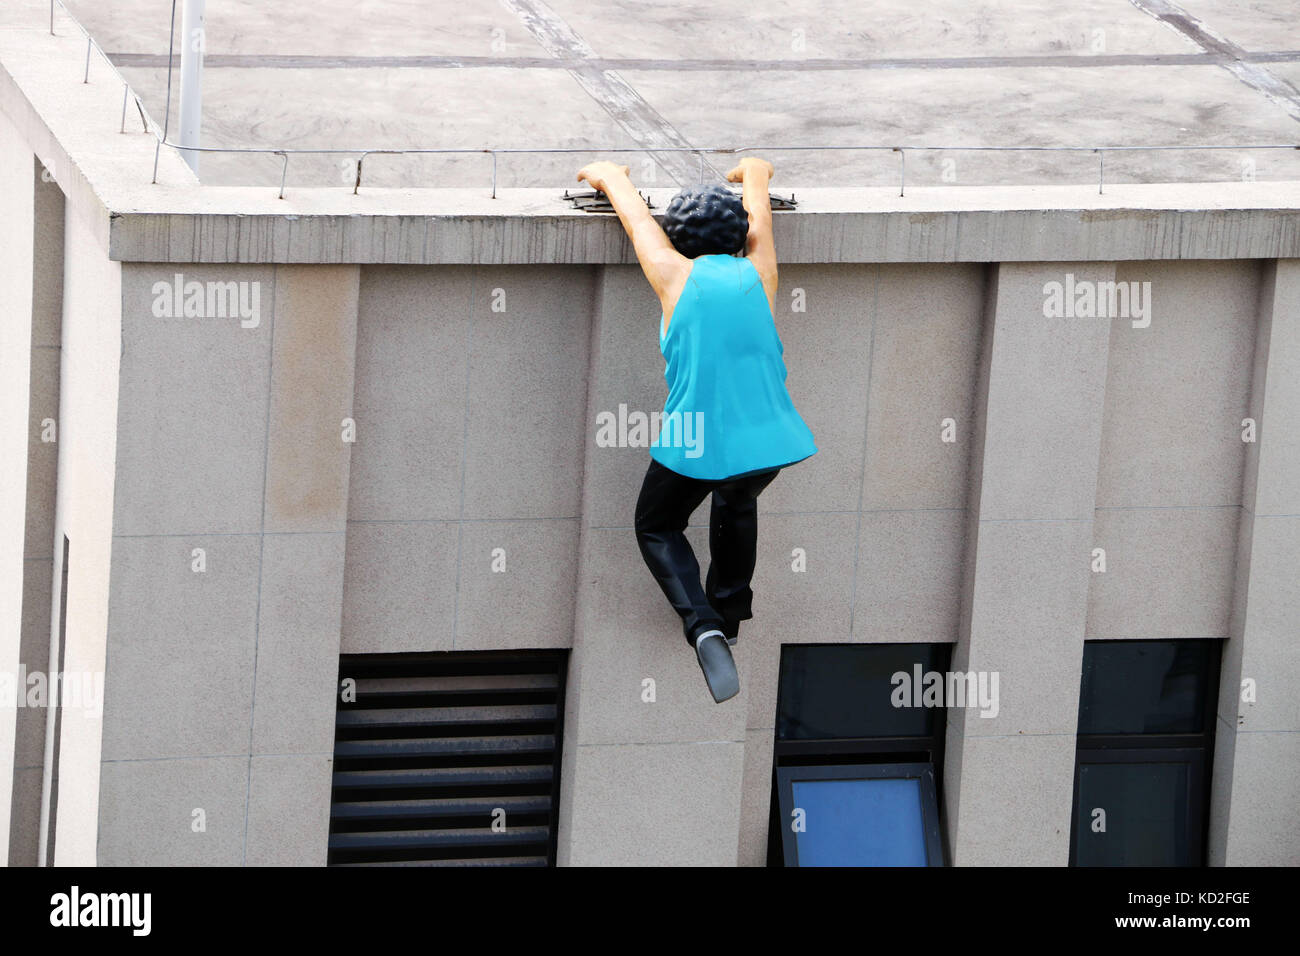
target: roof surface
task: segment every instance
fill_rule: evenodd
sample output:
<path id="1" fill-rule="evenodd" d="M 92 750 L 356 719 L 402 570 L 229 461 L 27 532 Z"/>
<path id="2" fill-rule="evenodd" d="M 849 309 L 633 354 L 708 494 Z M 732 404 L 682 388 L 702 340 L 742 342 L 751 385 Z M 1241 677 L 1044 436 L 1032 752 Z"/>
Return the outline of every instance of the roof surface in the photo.
<path id="1" fill-rule="evenodd" d="M 668 187 L 726 172 L 736 157 L 645 152 L 644 148 L 770 146 L 1106 146 L 1295 144 L 1300 138 L 1300 30 L 1291 0 L 1079 0 L 1066 6 L 1050 0 L 932 0 L 922 6 L 897 0 L 728 0 L 667 2 L 523 0 L 470 4 L 445 0 L 208 0 L 203 105 L 205 146 L 281 148 L 565 148 L 583 151 L 568 155 L 498 155 L 500 187 L 572 187 L 577 168 L 596 157 L 627 162 L 638 185 Z M 170 4 L 160 0 L 65 0 L 161 123 L 165 111 Z M 1088 152 L 907 152 L 908 186 L 1087 183 L 1098 178 L 1098 156 Z M 1300 180 L 1300 151 L 1110 152 L 1105 159 L 1106 183 Z M 772 187 L 884 186 L 899 180 L 900 155 L 889 151 L 769 151 L 777 171 Z M 479 187 L 491 182 L 491 157 L 469 154 L 371 157 L 365 162 L 365 183 L 377 186 Z M 213 185 L 278 185 L 283 161 L 270 155 L 204 153 L 199 178 Z M 356 153 L 290 157 L 289 186 L 345 185 L 354 179 Z M 180 73 L 173 72 L 171 97 L 174 138 Z M 74 30 L 59 12 L 56 31 Z"/>

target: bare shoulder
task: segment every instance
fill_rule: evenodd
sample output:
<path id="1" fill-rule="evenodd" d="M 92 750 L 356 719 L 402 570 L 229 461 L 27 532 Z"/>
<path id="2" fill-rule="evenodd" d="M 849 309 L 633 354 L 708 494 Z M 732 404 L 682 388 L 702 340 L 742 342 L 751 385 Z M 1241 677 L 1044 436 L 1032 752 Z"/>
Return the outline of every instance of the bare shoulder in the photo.
<path id="1" fill-rule="evenodd" d="M 679 286 L 684 284 L 691 270 L 693 261 L 680 253 L 673 247 L 658 249 L 651 256 L 663 287 Z"/>
<path id="2" fill-rule="evenodd" d="M 774 282 L 779 271 L 774 253 L 767 249 L 759 248 L 748 253 L 745 258 L 752 263 L 759 275 L 766 283 L 770 280 Z"/>
<path id="3" fill-rule="evenodd" d="M 761 281 L 773 312 L 775 315 L 775 301 L 778 284 L 778 269 L 775 255 L 769 244 L 766 248 L 761 246 L 751 250 L 745 257 L 754 267 Z"/>
<path id="4" fill-rule="evenodd" d="M 676 304 L 690 276 L 693 260 L 681 254 L 673 248 L 655 251 L 654 258 L 657 273 L 660 281 L 655 290 L 659 297 L 665 317 L 670 320 Z"/>

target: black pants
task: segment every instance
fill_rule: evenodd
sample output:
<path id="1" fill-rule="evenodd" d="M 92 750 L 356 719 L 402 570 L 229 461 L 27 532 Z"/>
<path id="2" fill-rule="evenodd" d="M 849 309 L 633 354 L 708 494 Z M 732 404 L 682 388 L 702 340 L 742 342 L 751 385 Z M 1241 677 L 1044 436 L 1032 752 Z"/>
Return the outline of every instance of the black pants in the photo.
<path id="1" fill-rule="evenodd" d="M 752 617 L 750 584 L 756 563 L 757 497 L 778 474 L 780 468 L 741 477 L 713 481 L 694 479 L 679 474 L 652 460 L 647 470 L 636 506 L 635 529 L 642 556 L 682 622 L 686 640 L 691 644 L 697 635 L 713 628 L 733 636 L 739 622 Z M 691 515 L 708 494 L 712 493 L 710 529 L 710 567 L 702 589 L 698 561 L 684 533 Z"/>

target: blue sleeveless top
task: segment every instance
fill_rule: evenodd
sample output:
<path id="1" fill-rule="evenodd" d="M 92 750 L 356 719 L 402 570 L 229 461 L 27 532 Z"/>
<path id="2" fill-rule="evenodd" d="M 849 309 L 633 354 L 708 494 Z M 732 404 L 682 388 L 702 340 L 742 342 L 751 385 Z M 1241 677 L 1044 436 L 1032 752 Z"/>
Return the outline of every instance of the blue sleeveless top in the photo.
<path id="1" fill-rule="evenodd" d="M 750 259 L 723 254 L 713 254 L 696 257 L 665 334 L 660 320 L 660 347 L 666 361 L 665 377 L 669 391 L 658 436 L 649 448 L 653 459 L 674 472 L 696 479 L 717 480 L 791 465 L 817 452 L 813 435 L 796 410 L 786 388 L 787 371 L 783 358 L 783 346 L 758 272 Z"/>

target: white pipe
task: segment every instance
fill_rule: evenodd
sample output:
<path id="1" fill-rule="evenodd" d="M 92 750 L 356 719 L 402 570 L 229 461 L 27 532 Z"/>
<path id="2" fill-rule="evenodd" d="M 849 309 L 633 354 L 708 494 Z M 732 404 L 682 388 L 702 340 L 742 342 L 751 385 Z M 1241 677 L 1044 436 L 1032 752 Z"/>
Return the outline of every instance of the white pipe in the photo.
<path id="1" fill-rule="evenodd" d="M 182 20 L 180 67 L 180 129 L 179 142 L 184 146 L 201 146 L 202 108 L 202 69 L 205 44 L 205 0 L 184 0 Z M 197 176 L 199 172 L 199 152 L 182 149 L 180 153 Z"/>

